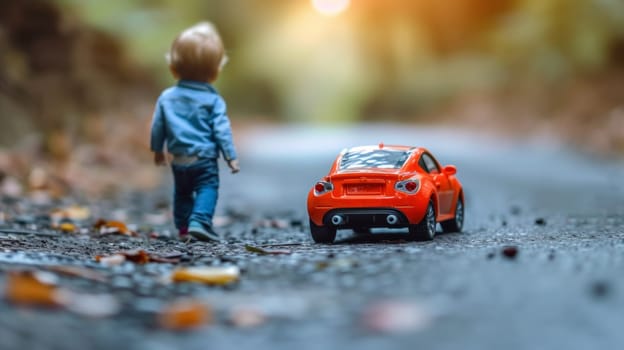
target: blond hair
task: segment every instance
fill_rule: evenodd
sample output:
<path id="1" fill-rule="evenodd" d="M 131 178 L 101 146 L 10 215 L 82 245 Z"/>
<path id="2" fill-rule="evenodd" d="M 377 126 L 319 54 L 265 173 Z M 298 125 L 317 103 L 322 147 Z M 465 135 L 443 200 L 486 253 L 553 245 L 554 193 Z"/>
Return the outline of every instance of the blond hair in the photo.
<path id="1" fill-rule="evenodd" d="M 215 26 L 209 22 L 200 22 L 179 34 L 173 42 L 167 56 L 167 60 L 173 72 L 180 79 L 210 82 L 214 81 L 217 77 L 219 72 L 227 60 L 221 38 L 218 33 Z"/>

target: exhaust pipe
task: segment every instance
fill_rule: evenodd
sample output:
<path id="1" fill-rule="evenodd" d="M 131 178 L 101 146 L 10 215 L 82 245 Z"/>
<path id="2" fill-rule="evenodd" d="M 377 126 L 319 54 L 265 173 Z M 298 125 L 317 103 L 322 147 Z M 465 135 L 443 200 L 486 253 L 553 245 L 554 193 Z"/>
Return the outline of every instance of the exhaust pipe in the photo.
<path id="1" fill-rule="evenodd" d="M 343 222 L 343 217 L 339 215 L 333 215 L 331 219 L 332 224 L 336 226 L 341 225 Z"/>
<path id="2" fill-rule="evenodd" d="M 387 216 L 386 220 L 388 224 L 393 225 L 397 223 L 398 221 L 398 217 L 395 215 L 391 214 Z"/>

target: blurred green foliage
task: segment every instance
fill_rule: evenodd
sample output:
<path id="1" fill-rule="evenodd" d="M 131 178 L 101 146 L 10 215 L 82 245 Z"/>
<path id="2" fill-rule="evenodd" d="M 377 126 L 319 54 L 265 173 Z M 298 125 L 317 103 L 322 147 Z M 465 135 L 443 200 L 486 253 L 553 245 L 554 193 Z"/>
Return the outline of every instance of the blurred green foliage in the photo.
<path id="1" fill-rule="evenodd" d="M 283 120 L 330 121 L 340 122 L 359 119 L 415 118 L 461 94 L 480 89 L 496 89 L 529 80 L 542 84 L 561 84 L 572 77 L 602 71 L 623 63 L 622 50 L 624 39 L 624 0 L 352 0 L 350 8 L 339 16 L 329 17 L 316 12 L 308 0 L 106 0 L 56 0 L 84 21 L 121 38 L 135 60 L 155 73 L 163 86 L 173 83 L 163 58 L 173 38 L 184 28 L 201 20 L 212 20 L 222 32 L 230 61 L 217 84 L 229 103 L 231 112 L 250 117 L 276 117 Z"/>

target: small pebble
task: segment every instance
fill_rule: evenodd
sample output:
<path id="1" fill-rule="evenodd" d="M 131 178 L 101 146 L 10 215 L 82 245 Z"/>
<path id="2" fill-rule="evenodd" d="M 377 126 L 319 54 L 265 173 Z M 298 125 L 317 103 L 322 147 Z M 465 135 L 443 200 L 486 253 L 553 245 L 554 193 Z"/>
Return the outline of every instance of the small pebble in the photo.
<path id="1" fill-rule="evenodd" d="M 555 251 L 553 250 L 551 250 L 548 256 L 548 260 L 551 261 L 555 259 Z"/>
<path id="2" fill-rule="evenodd" d="M 610 286 L 607 282 L 603 281 L 597 281 L 592 284 L 591 289 L 591 294 L 597 299 L 601 299 L 609 295 L 611 291 L 611 287 Z"/>
<path id="3" fill-rule="evenodd" d="M 518 248 L 514 246 L 506 246 L 508 247 L 504 247 L 502 251 L 503 256 L 504 256 L 509 259 L 515 259 L 518 253 Z"/>

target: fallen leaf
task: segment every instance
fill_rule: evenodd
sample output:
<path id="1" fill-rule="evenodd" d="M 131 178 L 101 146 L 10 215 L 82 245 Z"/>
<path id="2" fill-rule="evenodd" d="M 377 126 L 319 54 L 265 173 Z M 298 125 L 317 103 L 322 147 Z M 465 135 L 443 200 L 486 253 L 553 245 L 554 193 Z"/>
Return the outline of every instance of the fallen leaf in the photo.
<path id="1" fill-rule="evenodd" d="M 92 318 L 103 318 L 115 315 L 121 310 L 121 306 L 118 300 L 114 296 L 106 294 L 98 295 L 68 293 L 64 299 L 66 300 L 64 304 L 67 310 L 80 315 Z"/>
<path id="2" fill-rule="evenodd" d="M 213 312 L 209 307 L 198 301 L 194 300 L 184 300 L 180 301 L 177 301 L 163 308 L 163 309 L 158 316 L 158 322 L 161 327 L 172 330 L 186 330 L 193 329 L 212 322 L 213 320 Z"/>
<path id="3" fill-rule="evenodd" d="M 68 219 L 81 221 L 89 219 L 91 216 L 91 212 L 89 208 L 82 206 L 74 205 L 65 209 L 65 213 Z"/>
<path id="4" fill-rule="evenodd" d="M 273 228 L 284 229 L 289 227 L 289 222 L 285 220 L 277 219 L 273 219 L 275 220 L 271 220 L 271 227 Z"/>
<path id="5" fill-rule="evenodd" d="M 349 270 L 353 268 L 357 268 L 359 265 L 358 261 L 352 259 L 344 258 L 334 259 L 327 261 L 320 261 L 316 263 L 316 268 L 319 270 L 323 270 L 331 267 L 336 269 L 345 271 Z"/>
<path id="6" fill-rule="evenodd" d="M 137 249 L 135 250 L 126 251 L 119 253 L 125 256 L 127 260 L 137 263 L 142 264 L 150 262 L 167 263 L 178 263 L 180 254 L 176 257 L 168 257 L 170 256 L 165 257 L 152 253 L 147 252 L 141 249 Z"/>
<path id="7" fill-rule="evenodd" d="M 266 249 L 249 245 L 245 245 L 245 249 L 250 252 L 257 253 L 263 255 L 285 255 L 293 253 L 289 250 Z"/>
<path id="8" fill-rule="evenodd" d="M 23 188 L 20 182 L 16 179 L 12 177 L 6 177 L 0 184 L 0 194 L 7 197 L 12 198 L 17 198 L 23 195 Z"/>
<path id="9" fill-rule="evenodd" d="M 73 223 L 67 223 L 67 222 L 59 225 L 59 228 L 62 232 L 67 233 L 73 233 L 77 232 L 78 229 L 77 228 Z"/>
<path id="10" fill-rule="evenodd" d="M 396 301 L 383 301 L 372 304 L 364 311 L 363 318 L 363 326 L 367 329 L 374 332 L 389 333 L 403 333 L 420 331 L 430 326 L 433 318 L 428 310 L 420 305 L 412 302 Z"/>
<path id="11" fill-rule="evenodd" d="M 54 210 L 49 214 L 53 222 L 59 222 L 63 220 L 78 221 L 84 221 L 90 218 L 91 215 L 90 208 L 76 205 L 73 205 L 68 207 Z"/>
<path id="12" fill-rule="evenodd" d="M 225 285 L 237 281 L 240 276 L 240 269 L 236 266 L 228 266 L 226 267 L 199 267 L 181 268 L 174 271 L 171 278 L 173 282 L 196 282 L 214 285 Z"/>
<path id="13" fill-rule="evenodd" d="M 266 322 L 266 316 L 260 311 L 256 309 L 249 307 L 240 307 L 233 309 L 228 320 L 233 326 L 241 328 L 250 328 L 257 327 L 261 325 Z"/>
<path id="14" fill-rule="evenodd" d="M 146 251 L 141 249 L 136 250 L 120 252 L 119 254 L 123 255 L 126 259 L 127 260 L 133 262 L 137 264 L 145 264 L 149 262 L 150 262 L 150 256 Z"/>
<path id="15" fill-rule="evenodd" d="M 124 255 L 120 254 L 112 254 L 114 255 L 104 256 L 99 256 L 99 255 L 95 257 L 96 262 L 98 262 L 104 265 L 109 266 L 114 266 L 119 265 L 126 261 L 126 257 Z"/>
<path id="16" fill-rule="evenodd" d="M 254 228 L 268 228 L 285 229 L 289 227 L 289 222 L 285 220 L 279 219 L 263 219 L 258 221 L 254 224 Z"/>
<path id="17" fill-rule="evenodd" d="M 55 284 L 55 276 L 49 273 L 28 271 L 9 272 L 6 285 L 5 297 L 12 303 L 24 305 L 32 305 L 52 307 L 60 306 L 62 303 L 62 299 Z"/>
<path id="18" fill-rule="evenodd" d="M 28 179 L 28 183 L 31 190 L 38 190 L 45 189 L 47 186 L 49 177 L 47 172 L 41 167 L 34 167 L 30 173 Z"/>
<path id="19" fill-rule="evenodd" d="M 122 251 L 109 256 L 96 256 L 95 260 L 110 266 L 113 265 L 117 265 L 122 263 L 125 261 L 129 261 L 133 262 L 137 264 L 145 264 L 150 262 L 167 263 L 178 263 L 180 258 L 163 257 L 159 255 L 147 252 L 142 249 L 134 249 L 136 250 Z"/>
<path id="20" fill-rule="evenodd" d="M 81 267 L 73 266 L 52 266 L 47 269 L 53 272 L 70 276 L 83 278 L 88 280 L 100 282 L 107 282 L 108 280 L 105 275 L 93 270 Z"/>
<path id="21" fill-rule="evenodd" d="M 118 234 L 130 236 L 138 236 L 138 234 L 129 229 L 126 224 L 120 221 L 108 221 L 100 219 L 94 225 L 96 229 L 98 229 L 101 235 L 112 234 Z"/>

